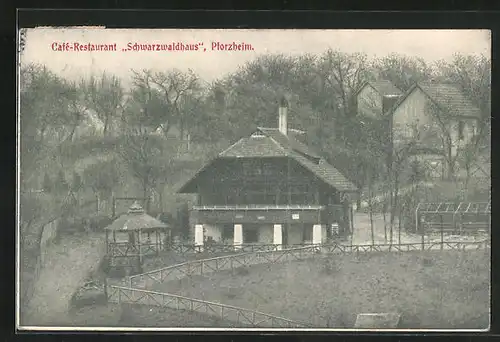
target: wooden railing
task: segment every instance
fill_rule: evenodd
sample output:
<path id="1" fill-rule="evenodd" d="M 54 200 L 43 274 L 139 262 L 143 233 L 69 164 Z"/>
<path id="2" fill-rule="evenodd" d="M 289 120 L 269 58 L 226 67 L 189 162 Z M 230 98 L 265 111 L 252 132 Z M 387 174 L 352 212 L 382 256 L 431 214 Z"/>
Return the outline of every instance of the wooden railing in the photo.
<path id="1" fill-rule="evenodd" d="M 235 268 L 266 263 L 272 263 L 304 259 L 306 255 L 319 253 L 320 246 L 311 245 L 311 246 L 289 249 L 285 249 L 278 251 L 268 251 L 250 252 L 197 260 L 190 261 L 147 272 L 129 277 L 129 287 L 138 288 L 147 288 L 149 284 L 145 283 L 150 281 L 157 282 L 162 282 L 166 280 L 176 280 L 181 279 L 187 276 L 201 275 L 226 270 L 234 270 Z"/>
<path id="2" fill-rule="evenodd" d="M 347 245 L 335 244 L 323 245 L 320 247 L 322 252 L 331 254 L 336 253 L 351 253 L 374 252 L 398 252 L 421 251 L 448 250 L 461 250 L 459 251 L 471 250 L 486 249 L 491 248 L 491 242 L 488 238 L 487 240 L 477 241 L 447 241 L 441 242 L 439 241 L 435 242 L 413 243 L 391 244 L 377 244 L 373 245 L 369 244 L 363 245 Z"/>
<path id="3" fill-rule="evenodd" d="M 175 295 L 133 288 L 129 288 L 114 285 L 108 286 L 108 301 L 115 303 L 127 303 L 139 305 L 144 305 L 155 306 L 186 310 L 198 312 L 215 316 L 223 320 L 234 322 L 236 326 L 241 326 L 281 328 L 299 328 L 310 327 L 310 325 L 305 323 L 293 321 L 288 319 L 257 311 L 233 306 Z"/>
<path id="4" fill-rule="evenodd" d="M 137 244 L 135 245 L 128 242 L 114 242 L 112 243 L 108 243 L 108 254 L 113 257 L 126 257 L 135 256 L 139 255 L 139 249 Z M 140 244 L 140 254 L 143 255 L 155 254 L 159 252 L 158 248 L 162 249 L 158 244 L 149 242 L 145 242 Z"/>
<path id="5" fill-rule="evenodd" d="M 341 254 L 379 252 L 399 252 L 445 250 L 474 250 L 491 248 L 491 240 L 482 240 L 484 241 L 466 242 L 461 241 L 455 242 L 432 242 L 399 244 L 353 245 L 344 245 L 336 243 L 332 244 L 312 245 L 296 248 L 285 248 L 281 250 L 261 251 L 257 251 L 190 261 L 147 272 L 129 277 L 128 284 L 130 288 L 148 288 L 151 283 L 162 282 L 172 280 L 178 280 L 182 278 L 228 270 L 233 271 L 237 268 L 261 264 L 270 264 L 280 262 L 284 262 L 320 256 L 324 258 L 323 254 Z"/>
<path id="6" fill-rule="evenodd" d="M 206 243 L 205 245 L 179 244 L 168 246 L 168 250 L 169 249 L 179 254 L 187 255 L 185 254 L 204 253 L 208 254 L 213 253 L 230 253 L 234 252 L 238 253 L 247 252 L 269 251 L 273 251 L 280 250 L 286 248 L 295 248 L 309 246 L 313 244 L 296 244 L 284 246 L 276 244 L 244 244 L 236 246 L 231 244 L 212 244 Z"/>
<path id="7" fill-rule="evenodd" d="M 235 211 L 241 210 L 245 211 L 246 210 L 320 210 L 324 209 L 324 206 L 318 205 L 261 205 L 256 204 L 252 205 L 219 205 L 193 206 L 193 210 L 237 210 Z"/>

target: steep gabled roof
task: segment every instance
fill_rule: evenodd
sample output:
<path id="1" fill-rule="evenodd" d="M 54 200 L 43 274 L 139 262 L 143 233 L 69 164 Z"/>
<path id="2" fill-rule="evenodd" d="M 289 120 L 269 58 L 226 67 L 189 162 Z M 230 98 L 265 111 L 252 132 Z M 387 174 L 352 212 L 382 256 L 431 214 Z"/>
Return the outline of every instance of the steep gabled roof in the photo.
<path id="1" fill-rule="evenodd" d="M 232 158 L 248 158 L 271 157 L 288 157 L 295 160 L 321 180 L 340 191 L 353 192 L 358 191 L 357 187 L 351 182 L 340 172 L 307 146 L 296 139 L 295 136 L 301 132 L 295 133 L 290 132 L 284 136 L 278 129 L 268 128 L 258 128 L 256 132 L 249 137 L 242 138 L 223 152 L 221 152 L 217 158 L 204 165 L 198 172 L 179 188 L 178 193 L 189 192 L 190 187 L 198 176 L 216 161 L 221 159 Z"/>
<path id="2" fill-rule="evenodd" d="M 289 131 L 287 135 L 285 135 L 276 128 L 268 128 L 258 127 L 258 131 L 262 132 L 263 134 L 277 142 L 281 146 L 286 149 L 290 149 L 291 150 L 299 153 L 311 158 L 319 160 L 322 157 L 312 149 L 300 141 L 296 138 L 298 134 L 293 132 L 294 131 Z"/>
<path id="3" fill-rule="evenodd" d="M 282 157 L 287 155 L 285 149 L 274 142 L 270 137 L 263 135 L 258 135 L 254 134 L 249 137 L 244 137 L 219 154 L 219 157 L 235 157 L 239 158 L 252 157 Z"/>
<path id="4" fill-rule="evenodd" d="M 358 95 L 360 91 L 368 85 L 370 86 L 378 92 L 381 96 L 402 95 L 403 93 L 402 91 L 389 81 L 387 80 L 379 80 L 377 81 L 366 81 L 359 87 L 357 93 L 356 91 L 356 95 Z"/>
<path id="5" fill-rule="evenodd" d="M 447 108 L 451 115 L 458 116 L 469 116 L 480 117 L 481 115 L 479 108 L 472 103 L 457 86 L 449 84 L 429 83 L 420 83 L 418 86 L 435 102 L 440 106 L 444 108 Z"/>
<path id="6" fill-rule="evenodd" d="M 323 159 L 320 160 L 318 164 L 312 162 L 306 158 L 297 154 L 291 156 L 303 166 L 309 170 L 317 176 L 321 180 L 335 188 L 339 191 L 350 192 L 355 192 L 359 189 L 350 181 L 339 171 Z"/>
<path id="7" fill-rule="evenodd" d="M 405 101 L 407 97 L 415 91 L 420 90 L 434 103 L 439 107 L 446 110 L 451 115 L 459 117 L 472 117 L 479 118 L 481 115 L 479 108 L 472 103 L 457 86 L 449 84 L 437 83 L 416 83 L 396 102 L 390 111 L 392 113 Z"/>

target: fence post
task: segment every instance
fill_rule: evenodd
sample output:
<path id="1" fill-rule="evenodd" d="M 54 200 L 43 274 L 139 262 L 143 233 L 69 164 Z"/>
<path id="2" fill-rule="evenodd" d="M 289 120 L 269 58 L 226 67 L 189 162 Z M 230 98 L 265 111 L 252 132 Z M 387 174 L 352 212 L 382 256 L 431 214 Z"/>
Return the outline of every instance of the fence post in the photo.
<path id="1" fill-rule="evenodd" d="M 421 239 L 422 251 L 426 250 L 425 249 L 425 225 L 421 222 L 420 226 L 421 228 Z"/>
<path id="2" fill-rule="evenodd" d="M 443 220 L 443 216 L 441 213 L 440 217 L 441 225 L 441 250 L 443 250 L 444 240 L 444 231 Z"/>

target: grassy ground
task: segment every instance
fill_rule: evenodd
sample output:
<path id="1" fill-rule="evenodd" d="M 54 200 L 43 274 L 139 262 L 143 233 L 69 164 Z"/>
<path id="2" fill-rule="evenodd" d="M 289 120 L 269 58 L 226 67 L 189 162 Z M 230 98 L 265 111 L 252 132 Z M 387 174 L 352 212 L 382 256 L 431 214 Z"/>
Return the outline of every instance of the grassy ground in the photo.
<path id="1" fill-rule="evenodd" d="M 319 328 L 329 327 L 348 328 L 353 326 L 357 313 L 382 312 L 398 312 L 402 314 L 401 327 L 406 328 L 439 329 L 486 329 L 489 324 L 489 305 L 490 263 L 489 255 L 483 251 L 469 252 L 444 251 L 440 252 L 388 254 L 378 253 L 357 256 L 353 255 L 313 261 L 306 261 L 283 264 L 254 266 L 234 276 L 227 272 L 156 285 L 153 290 L 178 294 L 257 310 L 304 322 L 310 322 Z"/>
<path id="2" fill-rule="evenodd" d="M 230 322 L 221 320 L 213 316 L 200 313 L 156 307 L 152 307 L 140 305 L 123 305 L 123 313 L 118 324 L 119 326 L 126 327 L 219 327 L 224 328 L 233 326 Z"/>
<path id="3" fill-rule="evenodd" d="M 231 327 L 231 323 L 211 316 L 199 313 L 193 312 L 140 305 L 119 304 L 110 304 L 106 305 L 98 305 L 90 306 L 77 310 L 73 310 L 57 321 L 49 324 L 46 326 L 91 327 L 109 327 L 113 328 L 128 327 L 212 327 Z"/>

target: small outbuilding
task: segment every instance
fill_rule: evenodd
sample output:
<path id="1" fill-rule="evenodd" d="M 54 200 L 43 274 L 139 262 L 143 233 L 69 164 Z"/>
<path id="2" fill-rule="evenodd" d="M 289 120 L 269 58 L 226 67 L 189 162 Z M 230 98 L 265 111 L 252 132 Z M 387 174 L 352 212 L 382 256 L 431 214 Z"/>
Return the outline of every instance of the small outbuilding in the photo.
<path id="1" fill-rule="evenodd" d="M 127 213 L 120 216 L 107 227 L 105 228 L 106 238 L 106 253 L 111 267 L 134 267 L 142 265 L 143 259 L 145 255 L 157 254 L 169 244 L 171 239 L 171 227 L 157 219 L 147 214 L 136 201 L 129 209 Z"/>

